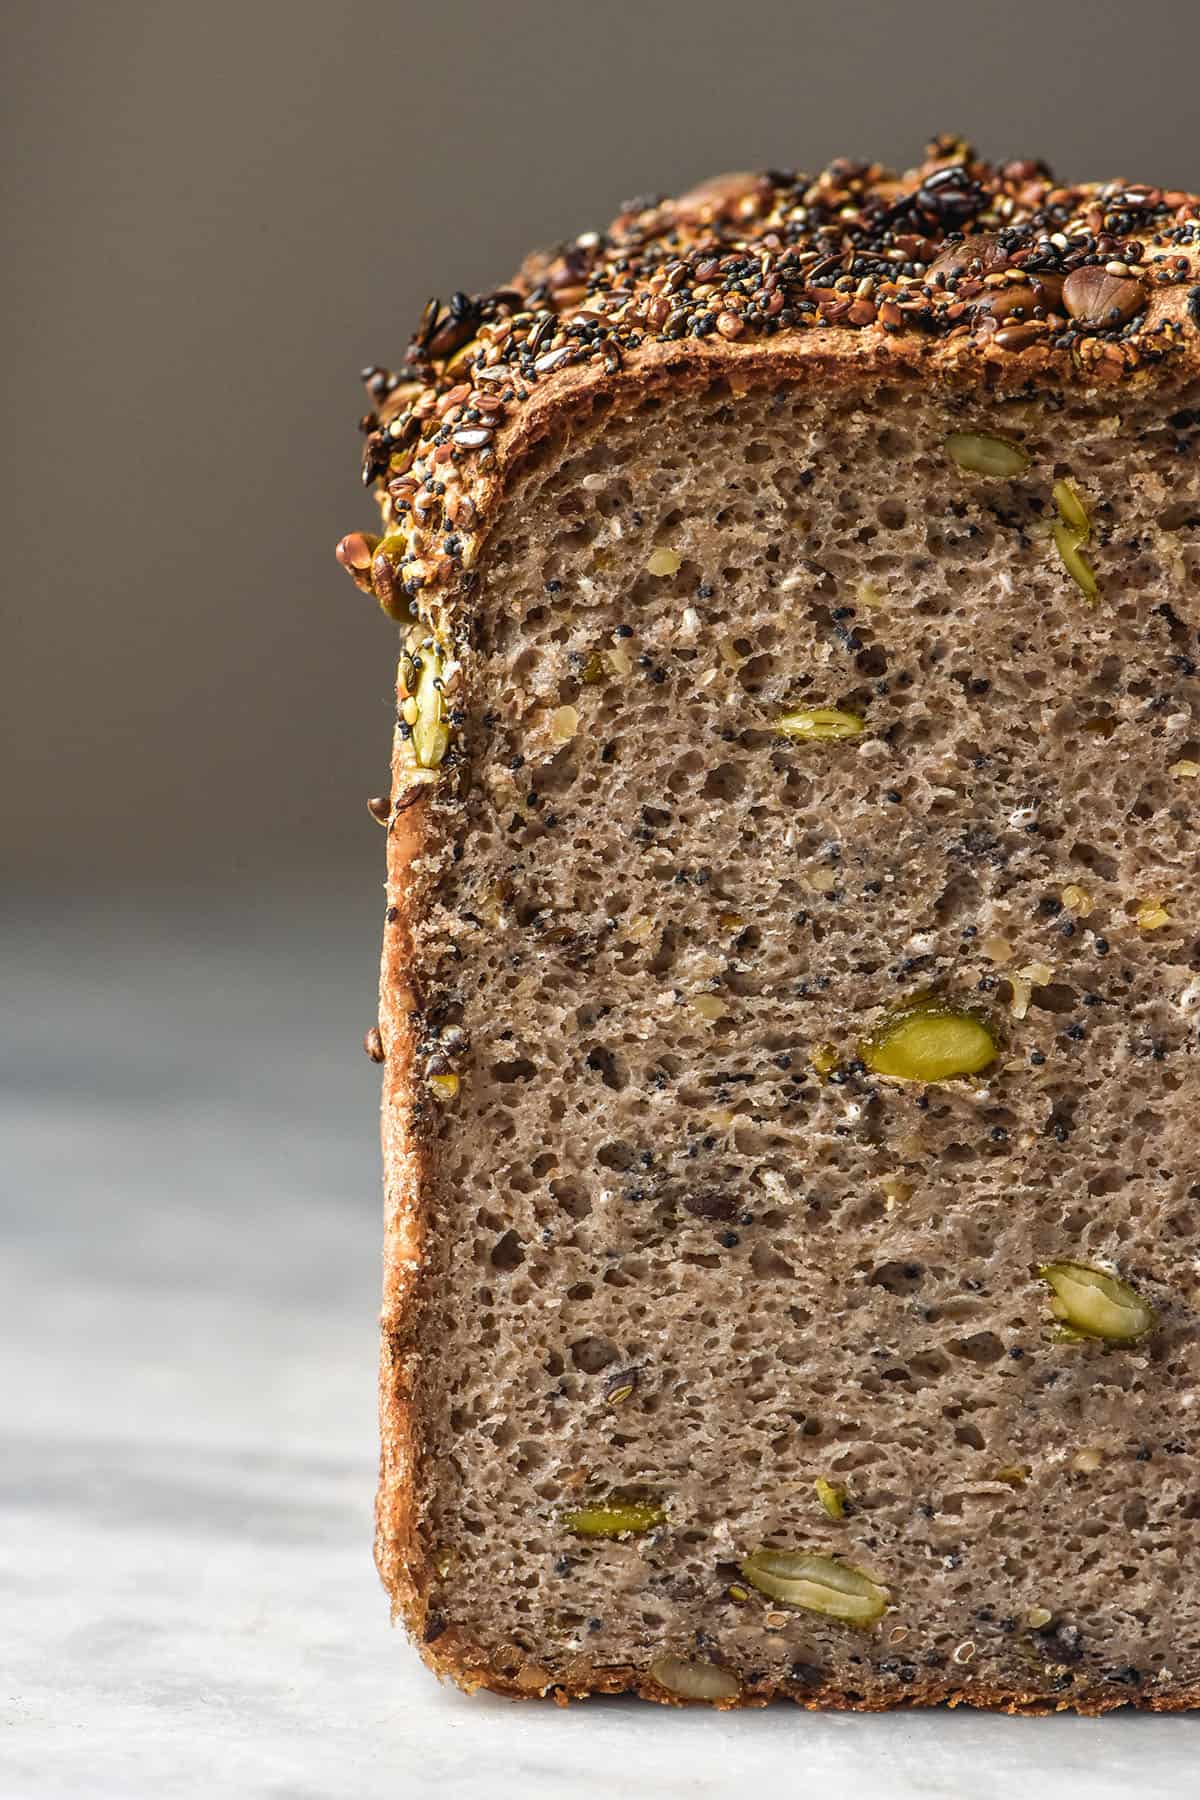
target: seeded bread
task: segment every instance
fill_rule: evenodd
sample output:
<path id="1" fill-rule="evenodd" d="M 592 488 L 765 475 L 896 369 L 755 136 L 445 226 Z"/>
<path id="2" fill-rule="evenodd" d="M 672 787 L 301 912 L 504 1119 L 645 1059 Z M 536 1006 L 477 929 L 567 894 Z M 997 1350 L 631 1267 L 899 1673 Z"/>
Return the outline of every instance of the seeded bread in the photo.
<path id="1" fill-rule="evenodd" d="M 427 307 L 401 375 L 370 369 L 364 476 L 383 503 L 383 537 L 352 532 L 338 558 L 402 629 L 391 796 L 371 804 L 387 829 L 388 891 L 380 1012 L 367 1049 L 382 1064 L 387 1217 L 377 1561 L 394 1603 L 432 1668 L 466 1686 L 559 1698 L 632 1689 L 655 1701 L 880 1708 L 951 1701 L 1023 1711 L 1190 1707 L 1200 1694 L 1196 1111 L 1200 896 L 1194 848 L 1200 757 L 1200 202 L 1144 185 L 1062 186 L 1033 161 L 992 167 L 945 139 L 910 176 L 840 160 L 820 175 L 730 175 L 676 200 L 635 202 L 611 226 L 530 261 L 508 288 Z"/>

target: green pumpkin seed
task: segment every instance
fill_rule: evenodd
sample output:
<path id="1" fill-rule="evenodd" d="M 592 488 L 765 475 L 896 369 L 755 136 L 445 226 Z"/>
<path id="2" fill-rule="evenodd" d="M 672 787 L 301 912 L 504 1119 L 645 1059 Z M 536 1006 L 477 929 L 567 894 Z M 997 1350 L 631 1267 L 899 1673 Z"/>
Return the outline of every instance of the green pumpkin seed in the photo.
<path id="1" fill-rule="evenodd" d="M 1091 524 L 1090 517 L 1082 500 L 1070 482 L 1058 479 L 1053 486 L 1053 496 L 1060 516 L 1064 523 L 1080 535 L 1083 542 L 1090 536 Z"/>
<path id="2" fill-rule="evenodd" d="M 835 1520 L 841 1520 L 845 1513 L 845 1502 L 844 1489 L 820 1476 L 814 1481 L 814 1488 L 821 1504 L 828 1516 Z"/>
<path id="3" fill-rule="evenodd" d="M 566 1513 L 563 1518 L 565 1528 L 576 1535 L 600 1538 L 616 1538 L 629 1534 L 642 1533 L 663 1522 L 666 1516 L 664 1509 L 658 1504 L 634 1502 L 623 1503 L 615 1502 L 611 1504 L 585 1507 Z"/>
<path id="4" fill-rule="evenodd" d="M 1020 447 L 998 437 L 969 433 L 953 433 L 945 439 L 945 448 L 952 461 L 962 470 L 990 477 L 1012 477 L 1022 473 L 1029 465 L 1029 457 Z"/>
<path id="5" fill-rule="evenodd" d="M 780 716 L 775 722 L 775 728 L 784 735 L 802 741 L 852 738 L 862 734 L 865 729 L 865 721 L 858 715 L 837 709 L 820 708 L 795 710 Z"/>
<path id="6" fill-rule="evenodd" d="M 860 1047 L 860 1057 L 876 1074 L 931 1083 L 977 1073 L 992 1063 L 998 1052 L 997 1042 L 986 1024 L 976 1014 L 936 1004 L 928 1004 L 906 1010 L 885 1021 Z"/>
<path id="7" fill-rule="evenodd" d="M 1053 529 L 1054 542 L 1063 565 L 1090 604 L 1097 599 L 1099 591 L 1098 583 L 1094 573 L 1081 551 L 1081 546 L 1088 538 L 1061 518 L 1055 521 Z"/>
<path id="8" fill-rule="evenodd" d="M 441 686 L 444 659 L 437 645 L 431 639 L 420 647 L 421 668 L 417 678 L 414 698 L 417 710 L 417 717 L 411 728 L 411 740 L 418 764 L 423 768 L 436 769 L 443 760 L 450 743 L 450 732 L 445 720 L 445 709 Z"/>
<path id="9" fill-rule="evenodd" d="M 813 1553 L 760 1549 L 743 1561 L 740 1572 L 756 1589 L 779 1601 L 848 1622 L 869 1624 L 881 1616 L 888 1606 L 888 1593 L 861 1570 L 828 1557 Z"/>
<path id="10" fill-rule="evenodd" d="M 1130 1343 L 1146 1334 L 1156 1322 L 1153 1310 L 1129 1284 L 1104 1271 L 1082 1263 L 1065 1261 L 1042 1265 L 1037 1272 L 1050 1286 L 1054 1295 L 1050 1308 L 1063 1331 L 1078 1336 L 1114 1343 Z"/>

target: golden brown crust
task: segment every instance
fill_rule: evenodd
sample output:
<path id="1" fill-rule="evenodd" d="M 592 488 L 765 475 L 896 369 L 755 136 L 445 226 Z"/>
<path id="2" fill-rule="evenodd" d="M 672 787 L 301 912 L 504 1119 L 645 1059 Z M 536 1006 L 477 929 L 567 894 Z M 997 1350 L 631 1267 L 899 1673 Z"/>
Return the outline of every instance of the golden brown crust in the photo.
<path id="1" fill-rule="evenodd" d="M 1188 381 L 1200 366 L 1200 199 L 1186 193 L 1124 183 L 1060 185 L 1036 162 L 986 165 L 963 143 L 939 139 L 922 166 L 901 178 L 876 165 L 837 161 L 816 178 L 778 173 L 721 176 L 677 199 L 636 203 L 608 227 L 528 260 L 511 284 L 488 295 L 429 303 L 400 377 L 378 367 L 365 372 L 375 408 L 367 416 L 364 479 L 375 486 L 384 512 L 385 546 L 365 568 L 358 537 L 341 559 L 394 617 L 406 601 L 428 621 L 448 616 L 470 587 L 491 522 L 530 446 L 585 404 L 687 372 L 782 381 L 810 369 L 834 385 L 905 375 L 1008 392 L 1050 387 L 1098 391 Z"/>
<path id="2" fill-rule="evenodd" d="M 1200 1704 L 1200 1690 L 1188 1687 L 1154 1696 L 1121 1689 L 1073 1694 L 1051 1693 L 1036 1688 L 1003 1690 L 966 1682 L 923 1682 L 890 1696 L 850 1694 L 832 1685 L 805 1688 L 797 1684 L 763 1682 L 745 1690 L 738 1698 L 695 1703 L 675 1696 L 633 1665 L 594 1665 L 578 1657 L 569 1671 L 554 1675 L 518 1651 L 490 1653 L 451 1626 L 428 1642 L 409 1622 L 424 1661 L 440 1678 L 449 1678 L 468 1693 L 484 1689 L 517 1699 L 552 1699 L 560 1705 L 602 1694 L 632 1693 L 663 1706 L 711 1705 L 721 1712 L 763 1707 L 775 1700 L 788 1700 L 810 1711 L 880 1712 L 943 1705 L 953 1708 L 962 1705 L 1014 1715 L 1040 1716 L 1067 1711 L 1094 1717 L 1125 1707 L 1154 1712 L 1190 1711 Z"/>
<path id="3" fill-rule="evenodd" d="M 420 1423 L 413 1399 L 418 1376 L 419 1276 L 422 1262 L 425 1219 L 422 1207 L 426 1154 L 417 1119 L 418 1089 L 413 1074 L 415 1042 L 411 1019 L 418 1006 L 411 981 L 413 920 L 417 915 L 415 860 L 423 842 L 432 790 L 418 790 L 415 803 L 395 813 L 388 829 L 387 907 L 380 981 L 380 1028 L 385 1060 L 381 1126 L 385 1179 L 385 1225 L 380 1383 L 381 1453 L 377 1508 L 376 1561 L 395 1608 L 416 1632 L 423 1622 L 420 1557 L 416 1535 L 414 1470 L 420 1451 Z"/>
<path id="4" fill-rule="evenodd" d="M 1200 375 L 1200 205 L 1194 196 L 1115 184 L 1061 187 L 1032 162 L 987 168 L 965 146 L 939 143 L 921 169 L 901 180 L 878 168 L 838 162 L 817 179 L 752 174 L 722 177 L 678 199 L 633 207 L 610 228 L 528 262 L 508 290 L 428 312 L 410 355 L 411 380 L 368 371 L 377 410 L 368 415 L 366 478 L 377 485 L 385 523 L 384 547 L 356 532 L 339 547 L 339 560 L 398 617 L 403 596 L 444 645 L 453 644 L 489 531 L 519 471 L 540 443 L 572 422 L 635 404 L 660 384 L 805 382 L 867 394 L 880 381 L 933 380 L 951 391 L 1009 394 L 1069 386 L 1078 391 L 1173 389 Z M 662 1704 L 682 1704 L 635 1667 L 594 1667 L 584 1659 L 554 1675 L 515 1651 L 489 1653 L 427 1611 L 428 1570 L 417 1531 L 423 1253 L 429 1150 L 421 1119 L 429 1101 L 415 1071 L 419 1001 L 411 976 L 414 922 L 421 916 L 422 852 L 439 841 L 437 789 L 415 785 L 411 734 L 401 721 L 396 736 L 379 1027 L 385 1059 L 382 1131 L 386 1176 L 386 1224 L 381 1369 L 381 1462 L 375 1554 L 383 1580 L 430 1668 L 465 1687 L 560 1700 L 631 1690 Z M 950 1682 L 909 1688 L 894 1699 L 762 1683 L 722 1709 L 787 1697 L 806 1707 L 857 1710 L 960 1702 L 1013 1713 L 1102 1712 L 1124 1705 L 1166 1712 L 1200 1705 L 1200 1693 L 1007 1692 Z M 1111 323 L 1072 316 L 1060 293 L 1072 266 L 1112 273 Z M 729 257 L 756 265 L 745 292 L 712 294 L 706 267 Z M 946 277 L 936 270 L 952 232 L 965 231 L 976 261 Z M 856 254 L 822 253 L 828 221 L 837 218 L 839 237 L 859 239 Z M 1006 313 L 995 292 L 1030 285 L 1036 304 Z M 895 279 L 856 272 L 855 254 L 911 271 Z M 942 215 L 928 198 L 946 189 Z M 1095 249 L 1062 249 L 1083 236 Z"/>

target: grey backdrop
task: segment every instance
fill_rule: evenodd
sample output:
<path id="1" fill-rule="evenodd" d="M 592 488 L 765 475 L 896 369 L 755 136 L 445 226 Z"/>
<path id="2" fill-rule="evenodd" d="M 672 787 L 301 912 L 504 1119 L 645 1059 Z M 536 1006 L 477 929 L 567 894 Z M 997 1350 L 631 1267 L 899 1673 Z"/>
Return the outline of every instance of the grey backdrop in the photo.
<path id="1" fill-rule="evenodd" d="M 330 559 L 336 536 L 371 517 L 356 477 L 360 363 L 398 358 L 425 297 L 504 278 L 527 247 L 606 220 L 624 197 L 733 166 L 816 165 L 839 151 L 907 161 L 937 128 L 969 131 L 989 154 L 1042 153 L 1063 173 L 1200 183 L 1195 117 L 1200 8 L 1183 0 L 973 0 L 673 0 L 668 4 L 358 0 L 8 1 L 5 126 L 13 224 L 5 339 L 11 357 L 3 487 L 7 686 L 0 765 L 12 790 L 4 840 L 12 881 L 74 893 L 129 880 L 146 887 L 258 881 L 293 869 L 374 886 L 381 846 L 361 802 L 383 783 L 389 720 L 389 631 Z"/>

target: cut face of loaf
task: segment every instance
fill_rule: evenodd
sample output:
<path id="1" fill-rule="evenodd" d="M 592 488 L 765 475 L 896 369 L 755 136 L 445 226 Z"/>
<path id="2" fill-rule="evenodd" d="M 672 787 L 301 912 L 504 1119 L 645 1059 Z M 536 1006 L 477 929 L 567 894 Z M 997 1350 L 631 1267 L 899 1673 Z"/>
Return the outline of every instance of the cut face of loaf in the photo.
<path id="1" fill-rule="evenodd" d="M 946 380 L 849 354 L 739 372 L 706 360 L 575 398 L 508 467 L 457 609 L 404 628 L 381 1015 L 389 1217 L 384 1323 L 380 1569 L 431 1665 L 465 1683 L 533 1694 L 636 1688 L 649 1698 L 749 1704 L 773 1695 L 867 1709 L 956 1698 L 1014 1709 L 1191 1706 L 1200 1690 L 1197 1274 L 1200 912 L 1195 833 L 1200 760 L 1200 420 L 1195 389 Z"/>
<path id="2" fill-rule="evenodd" d="M 1157 418 L 1027 406 L 948 408 L 935 396 L 879 390 L 866 408 L 793 387 L 734 395 L 721 383 L 609 418 L 549 452 L 512 497 L 482 576 L 467 685 L 471 780 L 422 855 L 413 958 L 431 1057 L 449 1030 L 461 1091 L 431 1103 L 416 1506 L 430 1617 L 504 1674 L 532 1662 L 549 1680 L 699 1657 L 757 1682 L 887 1701 L 957 1690 L 1118 1699 L 1200 1671 L 1200 1589 L 1184 1585 L 1196 1512 L 1196 1021 L 1200 1015 L 1195 848 L 1197 538 L 1189 437 Z M 874 1074 L 862 1050 L 897 1008 L 929 997 L 982 1019 L 997 1049 L 983 1070 L 935 1085 Z M 739 1571 L 763 1545 L 799 1549 L 867 1571 L 891 1609 L 867 1629 L 764 1597 Z M 1044 1265 L 1066 1259 L 1119 1272 L 1159 1315 L 1144 1343 L 1056 1342 Z M 1091 515 L 1104 589 L 1089 607 L 1054 546 L 1052 484 L 1065 476 Z M 999 479 L 962 470 L 945 447 L 965 427 L 1022 445 L 1028 468 Z M 615 1539 L 572 1532 L 572 1514 L 632 1502 L 656 1509 L 649 1528 Z M 855 721 L 852 737 L 792 736 L 778 727 L 819 708 Z M 840 1519 L 817 1498 L 822 1480 L 846 1496 Z"/>

